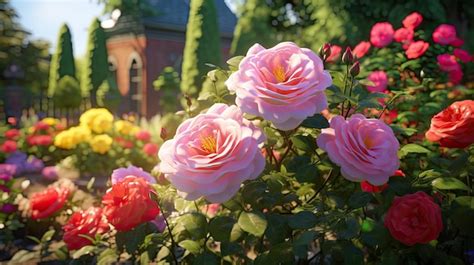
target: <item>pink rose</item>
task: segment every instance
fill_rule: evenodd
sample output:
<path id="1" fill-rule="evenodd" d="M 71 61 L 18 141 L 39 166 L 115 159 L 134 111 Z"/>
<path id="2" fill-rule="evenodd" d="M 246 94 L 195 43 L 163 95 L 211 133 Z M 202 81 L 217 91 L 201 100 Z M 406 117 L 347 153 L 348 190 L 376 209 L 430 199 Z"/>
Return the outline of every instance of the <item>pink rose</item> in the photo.
<path id="1" fill-rule="evenodd" d="M 331 45 L 331 52 L 330 56 L 325 60 L 328 62 L 336 62 L 339 58 L 341 55 L 342 49 L 343 48 L 337 45 Z"/>
<path id="2" fill-rule="evenodd" d="M 414 12 L 412 13 L 406 17 L 405 18 L 402 22 L 403 26 L 406 28 L 410 29 L 414 29 L 419 25 L 420 25 L 423 20 L 423 18 L 421 14 L 417 12 Z"/>
<path id="3" fill-rule="evenodd" d="M 410 42 L 413 40 L 414 34 L 413 29 L 401 28 L 397 30 L 396 30 L 394 34 L 394 40 L 397 42 L 405 43 L 406 42 Z"/>
<path id="4" fill-rule="evenodd" d="M 449 81 L 454 85 L 460 84 L 462 80 L 463 76 L 463 73 L 461 69 L 458 69 L 451 71 L 448 73 Z"/>
<path id="5" fill-rule="evenodd" d="M 382 48 L 390 44 L 393 40 L 394 34 L 394 30 L 391 24 L 387 22 L 379 22 L 374 25 L 371 30 L 370 35 L 370 41 L 375 47 Z"/>
<path id="6" fill-rule="evenodd" d="M 454 56 L 456 57 L 464 63 L 467 63 L 471 61 L 472 60 L 472 56 L 466 51 L 462 49 L 456 48 L 455 47 L 453 54 L 454 52 Z"/>
<path id="7" fill-rule="evenodd" d="M 141 141 L 146 142 L 150 141 L 151 137 L 151 136 L 150 132 L 149 132 L 145 130 L 141 130 L 137 132 L 135 136 L 136 138 L 137 139 Z"/>
<path id="8" fill-rule="evenodd" d="M 154 143 L 146 143 L 143 148 L 143 152 L 148 155 L 151 156 L 155 156 L 157 153 L 159 149 L 158 145 Z"/>
<path id="9" fill-rule="evenodd" d="M 144 179 L 145 180 L 150 183 L 156 183 L 156 182 L 155 178 L 141 168 L 140 168 L 133 166 L 129 166 L 126 168 L 119 168 L 114 170 L 111 176 L 111 180 L 112 184 L 113 185 L 119 182 L 129 176 L 132 176 Z"/>
<path id="10" fill-rule="evenodd" d="M 432 35 L 433 39 L 434 42 L 443 45 L 447 45 L 451 43 L 456 40 L 456 29 L 454 26 L 446 24 L 440 24 L 435 30 Z"/>
<path id="11" fill-rule="evenodd" d="M 415 59 L 423 55 L 429 47 L 429 43 L 422 41 L 418 41 L 410 43 L 405 53 L 408 59 Z"/>
<path id="12" fill-rule="evenodd" d="M 233 73 L 226 82 L 228 89 L 236 92 L 236 104 L 245 113 L 262 117 L 266 120 L 272 121 L 275 127 L 282 130 L 290 130 L 296 128 L 305 118 L 320 112 L 328 106 L 324 90 L 333 83 L 330 74 L 324 70 L 322 60 L 310 50 L 305 48 L 299 48 L 296 44 L 289 42 L 283 42 L 270 49 L 265 49 L 257 43 L 250 48 L 245 58 L 240 62 L 239 70 Z"/>
<path id="13" fill-rule="evenodd" d="M 457 70 L 460 70 L 460 66 L 457 61 L 455 56 L 454 55 L 446 54 L 442 54 L 437 56 L 438 65 L 442 71 L 449 72 Z"/>
<path id="14" fill-rule="evenodd" d="M 363 41 L 356 45 L 353 50 L 353 54 L 358 58 L 361 58 L 366 55 L 366 54 L 369 50 L 371 46 L 370 42 L 366 41 Z"/>
<path id="15" fill-rule="evenodd" d="M 158 154 L 160 161 L 159 170 L 171 183 L 178 190 L 178 194 L 188 200 L 194 200 L 202 196 L 212 203 L 222 203 L 231 198 L 239 189 L 243 181 L 257 178 L 265 166 L 265 160 L 258 145 L 264 142 L 265 138 L 260 129 L 244 118 L 242 112 L 235 106 L 228 106 L 224 104 L 214 104 L 208 111 L 185 121 L 178 127 L 175 137 L 165 142 L 162 146 Z"/>
<path id="16" fill-rule="evenodd" d="M 388 79 L 387 74 L 383 71 L 372 71 L 374 72 L 370 73 L 367 79 L 373 83 L 374 83 L 374 86 L 367 86 L 367 89 L 371 92 L 383 92 L 388 89 L 387 88 L 388 84 Z"/>
<path id="17" fill-rule="evenodd" d="M 341 116 L 335 116 L 330 121 L 330 128 L 326 129 L 322 129 L 322 133 L 317 139 L 317 143 L 319 147 L 327 152 L 331 161 L 341 167 L 341 172 L 342 176 L 351 181 L 368 181 L 370 184 L 379 186 L 387 182 L 389 178 L 399 167 L 400 163 L 397 154 L 399 148 L 399 144 L 390 127 L 378 119 L 368 119 L 360 114 L 354 114 L 347 121 Z"/>
<path id="18" fill-rule="evenodd" d="M 463 46 L 464 42 L 463 40 L 457 37 L 456 38 L 456 39 L 450 43 L 450 45 L 455 47 L 459 47 Z"/>

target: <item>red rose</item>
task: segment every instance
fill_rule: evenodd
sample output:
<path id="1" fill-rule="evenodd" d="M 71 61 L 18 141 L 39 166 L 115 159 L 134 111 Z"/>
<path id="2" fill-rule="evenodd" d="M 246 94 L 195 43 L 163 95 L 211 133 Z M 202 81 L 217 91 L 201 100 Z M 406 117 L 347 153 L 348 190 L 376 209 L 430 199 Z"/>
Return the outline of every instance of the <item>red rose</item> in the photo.
<path id="1" fill-rule="evenodd" d="M 31 217 L 33 220 L 39 219 L 43 219 L 49 217 L 63 208 L 65 204 L 70 193 L 69 189 L 62 187 L 49 186 L 43 191 L 34 193 L 30 198 L 30 208 L 32 212 Z"/>
<path id="2" fill-rule="evenodd" d="M 52 144 L 53 142 L 53 138 L 49 135 L 32 135 L 34 136 L 29 136 L 27 139 L 28 144 L 32 146 L 48 146 Z"/>
<path id="3" fill-rule="evenodd" d="M 438 55 L 437 58 L 438 65 L 442 71 L 448 72 L 458 70 L 460 70 L 460 66 L 457 61 L 455 56 L 454 55 L 446 54 L 440 54 L 442 55 Z"/>
<path id="4" fill-rule="evenodd" d="M 455 102 L 447 108 L 435 115 L 432 119 L 430 128 L 425 135 L 427 140 L 434 142 L 439 142 L 441 146 L 452 148 L 465 148 L 474 142 L 474 100 L 464 100 Z"/>
<path id="5" fill-rule="evenodd" d="M 463 73 L 461 69 L 457 69 L 453 71 L 451 71 L 448 73 L 449 81 L 452 85 L 456 85 L 461 83 L 463 77 Z"/>
<path id="6" fill-rule="evenodd" d="M 456 57 L 460 60 L 465 63 L 467 63 L 472 60 L 472 56 L 466 51 L 462 49 L 456 48 L 455 47 L 453 54 L 454 52 L 454 56 Z"/>
<path id="7" fill-rule="evenodd" d="M 435 30 L 432 35 L 433 39 L 434 42 L 443 45 L 447 45 L 452 43 L 452 42 L 456 41 L 457 37 L 456 29 L 454 26 L 446 24 L 440 24 Z"/>
<path id="8" fill-rule="evenodd" d="M 325 60 L 328 62 L 333 62 L 337 61 L 337 60 L 340 56 L 342 51 L 342 47 L 341 47 L 337 45 L 331 45 L 331 52 L 330 56 Z"/>
<path id="9" fill-rule="evenodd" d="M 419 243 L 424 244 L 438 238 L 439 234 L 443 229 L 443 225 L 441 215 L 441 208 L 434 202 L 432 197 L 423 192 L 417 192 L 417 193 L 395 198 L 385 217 L 384 224 L 388 229 L 393 237 L 397 240 L 406 245 L 411 246 Z"/>
<path id="10" fill-rule="evenodd" d="M 370 41 L 375 47 L 382 48 L 388 45 L 393 41 L 394 33 L 393 27 L 390 23 L 386 22 L 380 22 L 373 25 L 373 26 L 370 33 Z"/>
<path id="11" fill-rule="evenodd" d="M 140 140 L 144 142 L 146 142 L 150 141 L 151 137 L 151 135 L 148 131 L 144 130 L 141 130 L 137 132 L 135 136 L 138 140 Z"/>
<path id="12" fill-rule="evenodd" d="M 16 151 L 17 149 L 17 144 L 16 142 L 11 140 L 6 140 L 1 146 L 1 151 L 5 153 L 12 153 Z"/>
<path id="13" fill-rule="evenodd" d="M 107 220 L 103 214 L 101 208 L 96 207 L 92 207 L 88 209 L 83 211 L 75 212 L 68 221 L 63 227 L 64 232 L 63 239 L 67 246 L 69 250 L 75 250 L 91 244 L 92 242 L 82 235 L 94 238 L 98 234 L 103 234 L 109 230 L 109 226 Z"/>
<path id="14" fill-rule="evenodd" d="M 408 59 L 415 59 L 423 55 L 429 47 L 429 43 L 422 41 L 417 41 L 409 44 L 408 47 L 405 52 Z"/>
<path id="15" fill-rule="evenodd" d="M 402 22 L 402 23 L 405 28 L 412 29 L 416 28 L 423 20 L 423 18 L 421 14 L 417 12 L 414 12 L 412 13 L 406 17 L 405 18 Z"/>
<path id="16" fill-rule="evenodd" d="M 151 193 L 154 192 L 148 182 L 142 178 L 132 176 L 128 176 L 112 186 L 103 197 L 102 202 L 104 206 L 103 211 L 109 222 L 111 224 L 119 231 L 128 231 L 140 224 L 146 222 L 153 220 L 160 212 L 160 210 L 155 202 L 151 198 Z"/>
<path id="17" fill-rule="evenodd" d="M 35 131 L 43 130 L 47 130 L 51 127 L 48 124 L 42 121 L 40 121 L 36 123 L 34 127 L 35 129 Z"/>
<path id="18" fill-rule="evenodd" d="M 17 139 L 20 135 L 20 131 L 17 129 L 10 129 L 6 131 L 4 135 L 7 139 L 13 140 Z"/>
<path id="19" fill-rule="evenodd" d="M 379 193 L 385 190 L 389 187 L 388 183 L 378 186 L 370 184 L 368 181 L 364 181 L 360 183 L 361 190 L 365 192 Z M 405 175 L 403 171 L 401 170 L 396 170 L 393 175 L 392 177 L 398 176 L 405 177 Z"/>
<path id="20" fill-rule="evenodd" d="M 134 144 L 133 142 L 122 137 L 116 137 L 115 140 L 120 146 L 126 149 L 129 149 L 133 148 Z"/>
<path id="21" fill-rule="evenodd" d="M 354 56 L 358 57 L 356 58 L 361 58 L 366 55 L 366 54 L 369 50 L 371 46 L 370 42 L 366 41 L 363 41 L 354 47 L 353 52 Z"/>
<path id="22" fill-rule="evenodd" d="M 145 153 L 150 156 L 157 155 L 159 149 L 157 145 L 153 143 L 148 143 L 144 145 L 143 149 L 144 153 Z"/>
<path id="23" fill-rule="evenodd" d="M 409 42 L 413 41 L 414 33 L 412 29 L 402 28 L 401 28 L 397 30 L 396 30 L 394 34 L 394 40 L 397 42 L 402 42 L 400 43 Z"/>
<path id="24" fill-rule="evenodd" d="M 463 46 L 464 42 L 465 41 L 459 38 L 457 36 L 456 39 L 450 43 L 450 45 L 455 47 L 459 47 Z"/>

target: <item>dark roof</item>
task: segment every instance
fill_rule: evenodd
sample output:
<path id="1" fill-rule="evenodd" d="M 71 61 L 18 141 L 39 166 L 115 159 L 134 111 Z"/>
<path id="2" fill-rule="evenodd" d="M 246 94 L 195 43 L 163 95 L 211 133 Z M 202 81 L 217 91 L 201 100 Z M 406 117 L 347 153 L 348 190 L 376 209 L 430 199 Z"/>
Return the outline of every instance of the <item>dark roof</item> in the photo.
<path id="1" fill-rule="evenodd" d="M 143 20 L 145 26 L 160 28 L 165 28 L 174 30 L 185 31 L 189 12 L 189 0 L 149 0 L 149 2 L 153 8 L 157 11 L 157 16 L 145 18 Z M 224 1 L 225 0 L 215 0 L 216 7 L 220 32 L 224 35 L 232 35 L 234 31 L 234 28 L 237 21 L 236 15 L 232 13 Z"/>

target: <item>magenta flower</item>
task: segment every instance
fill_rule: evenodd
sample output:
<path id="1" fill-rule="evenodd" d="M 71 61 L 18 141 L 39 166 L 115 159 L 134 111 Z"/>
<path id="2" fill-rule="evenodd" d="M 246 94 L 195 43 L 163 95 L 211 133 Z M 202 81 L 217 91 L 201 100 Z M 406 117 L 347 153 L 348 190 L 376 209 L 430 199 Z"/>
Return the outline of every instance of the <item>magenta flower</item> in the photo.
<path id="1" fill-rule="evenodd" d="M 383 92 L 387 90 L 388 83 L 388 79 L 387 74 L 383 71 L 375 71 L 371 73 L 370 73 L 367 79 L 373 83 L 375 84 L 372 86 L 367 86 L 367 89 L 371 92 Z"/>
<path id="2" fill-rule="evenodd" d="M 394 35 L 394 31 L 393 27 L 390 23 L 386 22 L 379 22 L 374 25 L 371 30 L 370 35 L 370 41 L 375 47 L 382 48 L 388 45 L 393 41 Z"/>
<path id="3" fill-rule="evenodd" d="M 435 30 L 432 35 L 433 41 L 436 43 L 443 45 L 447 45 L 457 40 L 457 36 L 456 29 L 454 26 L 446 24 L 440 24 Z"/>

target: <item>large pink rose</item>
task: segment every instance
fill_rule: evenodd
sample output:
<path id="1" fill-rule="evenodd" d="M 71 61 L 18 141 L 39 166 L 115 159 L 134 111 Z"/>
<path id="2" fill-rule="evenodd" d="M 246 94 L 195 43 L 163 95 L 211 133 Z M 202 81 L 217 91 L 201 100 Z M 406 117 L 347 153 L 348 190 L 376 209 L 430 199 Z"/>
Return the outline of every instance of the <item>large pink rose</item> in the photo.
<path id="1" fill-rule="evenodd" d="M 439 44 L 446 45 L 447 45 L 455 41 L 456 41 L 457 37 L 456 29 L 454 26 L 446 24 L 440 24 L 435 30 L 432 35 L 433 39 L 434 42 Z"/>
<path id="2" fill-rule="evenodd" d="M 322 130 L 321 134 L 317 139 L 317 143 L 320 148 L 326 151 L 333 162 L 341 167 L 341 173 L 347 180 L 360 182 L 367 181 L 373 185 L 382 185 L 387 182 L 389 178 L 399 167 L 400 162 L 397 153 L 399 148 L 399 144 L 391 128 L 380 120 L 376 119 L 368 119 L 360 114 L 354 114 L 347 121 L 341 116 L 335 116 L 330 121 L 330 128 Z"/>
<path id="3" fill-rule="evenodd" d="M 265 160 L 258 145 L 266 139 L 260 129 L 244 118 L 242 112 L 235 106 L 228 106 L 224 104 L 214 104 L 207 112 L 185 121 L 178 127 L 175 137 L 163 144 L 158 154 L 160 159 L 159 170 L 177 189 L 179 194 L 188 200 L 194 200 L 202 196 L 211 202 L 216 203 L 224 202 L 231 198 L 239 189 L 242 182 L 249 179 L 256 179 L 265 167 Z"/>
<path id="4" fill-rule="evenodd" d="M 373 83 L 374 83 L 374 86 L 367 86 L 367 89 L 371 92 L 383 92 L 387 90 L 388 83 L 388 79 L 387 74 L 383 71 L 374 71 L 368 75 L 367 79 Z"/>
<path id="5" fill-rule="evenodd" d="M 290 130 L 296 128 L 305 118 L 320 112 L 327 107 L 327 101 L 324 92 L 326 88 L 333 83 L 330 74 L 324 70 L 322 60 L 310 50 L 305 48 L 299 48 L 296 44 L 289 42 L 283 42 L 270 49 L 266 49 L 258 44 L 253 45 L 249 50 L 246 57 L 240 63 L 239 70 L 233 73 L 226 82 L 228 89 L 236 92 L 236 104 L 243 112 L 262 117 L 266 120 L 272 121 L 275 127 L 282 130 Z"/>
<path id="6" fill-rule="evenodd" d="M 374 25 L 371 30 L 370 35 L 370 40 L 371 42 L 375 47 L 382 48 L 388 45 L 393 41 L 394 35 L 394 31 L 393 27 L 390 23 L 386 22 L 379 22 Z"/>
<path id="7" fill-rule="evenodd" d="M 352 51 L 354 55 L 358 58 L 362 58 L 369 50 L 371 46 L 370 42 L 366 41 L 363 41 L 354 47 L 353 51 Z"/>

